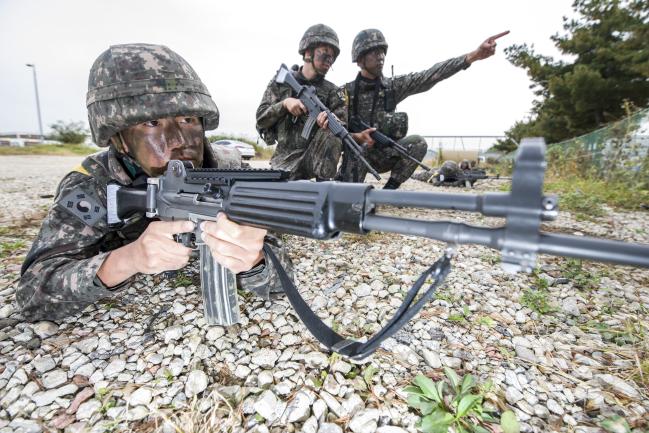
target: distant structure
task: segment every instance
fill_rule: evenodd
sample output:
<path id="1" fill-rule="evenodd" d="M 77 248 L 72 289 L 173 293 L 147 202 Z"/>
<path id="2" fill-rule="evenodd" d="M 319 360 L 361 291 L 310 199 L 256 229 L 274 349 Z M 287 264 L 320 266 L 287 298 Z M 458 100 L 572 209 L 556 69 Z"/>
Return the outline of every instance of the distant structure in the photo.
<path id="1" fill-rule="evenodd" d="M 45 143 L 44 136 L 37 134 L 33 133 L 13 132 L 8 132 L 6 133 L 0 132 L 0 146 L 7 146 L 22 147 L 41 144 Z"/>
<path id="2" fill-rule="evenodd" d="M 462 135 L 458 136 L 450 135 L 442 135 L 440 136 L 423 136 L 428 145 L 428 149 L 426 159 L 454 160 L 459 161 L 463 159 L 474 160 L 484 162 L 488 159 L 497 159 L 502 155 L 489 152 L 487 157 L 486 155 L 488 150 L 497 143 L 498 140 L 505 139 L 505 136 L 485 135 Z"/>

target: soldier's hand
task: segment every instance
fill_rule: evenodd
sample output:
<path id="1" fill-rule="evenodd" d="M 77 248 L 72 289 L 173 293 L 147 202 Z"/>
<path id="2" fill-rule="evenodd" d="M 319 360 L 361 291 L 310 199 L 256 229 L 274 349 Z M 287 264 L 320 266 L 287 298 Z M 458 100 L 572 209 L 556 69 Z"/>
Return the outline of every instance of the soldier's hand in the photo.
<path id="1" fill-rule="evenodd" d="M 148 274 L 155 274 L 163 271 L 180 269 L 188 263 L 191 253 L 191 249 L 177 242 L 173 239 L 173 235 L 193 231 L 195 225 L 190 221 L 157 221 L 151 223 L 138 239 L 131 244 L 132 248 L 132 256 L 133 265 L 137 272 Z"/>
<path id="2" fill-rule="evenodd" d="M 216 222 L 203 222 L 201 226 L 203 233 L 203 240 L 209 247 L 215 260 L 223 266 L 235 273 L 246 271 L 250 269 L 260 262 L 263 257 L 262 249 L 266 230 L 238 224 L 229 220 L 224 213 L 220 213 Z"/>
<path id="3" fill-rule="evenodd" d="M 505 31 L 498 34 L 492 36 L 488 38 L 475 50 L 471 53 L 467 54 L 466 59 L 468 63 L 472 63 L 475 61 L 485 59 L 493 55 L 494 55 L 496 47 L 496 39 L 497 39 L 508 34 L 510 31 Z"/>
<path id="4" fill-rule="evenodd" d="M 283 105 L 287 110 L 291 114 L 296 117 L 305 114 L 307 111 L 304 105 L 299 99 L 290 97 L 283 100 Z"/>
<path id="5" fill-rule="evenodd" d="M 316 122 L 320 128 L 324 129 L 328 129 L 329 122 L 328 118 L 327 113 L 323 111 L 323 112 L 319 113 L 319 114 L 316 119 Z M 333 117 L 340 122 L 336 115 L 332 113 Z"/>
<path id="6" fill-rule="evenodd" d="M 368 128 L 363 131 L 351 134 L 353 139 L 358 143 L 362 145 L 366 143 L 368 148 L 372 148 L 375 143 L 374 139 L 372 138 L 370 134 L 377 130 L 375 128 Z"/>

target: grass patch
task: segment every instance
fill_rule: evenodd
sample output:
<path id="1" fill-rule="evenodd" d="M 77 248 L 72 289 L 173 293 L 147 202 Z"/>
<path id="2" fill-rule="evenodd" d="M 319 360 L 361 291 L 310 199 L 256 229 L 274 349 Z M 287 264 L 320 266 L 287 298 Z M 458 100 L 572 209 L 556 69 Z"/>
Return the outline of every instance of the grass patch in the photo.
<path id="1" fill-rule="evenodd" d="M 93 154 L 100 150 L 96 147 L 92 147 L 82 144 L 63 144 L 59 145 L 53 144 L 46 144 L 44 145 L 38 145 L 22 147 L 0 147 L 0 156 L 17 155 L 37 155 L 41 156 L 45 155 L 50 156 L 83 156 Z"/>
<path id="2" fill-rule="evenodd" d="M 546 193 L 555 193 L 560 194 L 559 204 L 561 209 L 570 211 L 586 219 L 603 215 L 602 203 L 618 209 L 631 210 L 641 210 L 641 205 L 649 203 L 649 191 L 635 188 L 627 183 L 590 179 L 583 179 L 574 177 L 559 179 L 554 179 L 545 182 L 544 189 Z"/>
<path id="3" fill-rule="evenodd" d="M 26 243 L 23 239 L 11 242 L 0 242 L 0 258 L 4 258 L 8 257 L 19 250 L 25 247 Z"/>
<path id="4" fill-rule="evenodd" d="M 568 258 L 561 266 L 562 275 L 570 280 L 575 288 L 583 290 L 594 290 L 598 288 L 600 283 L 601 277 L 599 273 L 588 271 L 583 268 L 583 263 L 581 260 L 577 259 Z"/>

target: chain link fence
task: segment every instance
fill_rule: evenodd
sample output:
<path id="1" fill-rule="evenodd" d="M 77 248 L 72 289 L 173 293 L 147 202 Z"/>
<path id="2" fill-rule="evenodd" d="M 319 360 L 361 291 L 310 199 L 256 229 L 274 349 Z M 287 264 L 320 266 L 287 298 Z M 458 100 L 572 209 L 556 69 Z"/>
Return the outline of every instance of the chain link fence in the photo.
<path id="1" fill-rule="evenodd" d="M 556 177 L 574 176 L 627 184 L 634 189 L 649 190 L 649 107 L 607 126 L 587 134 L 548 146 L 548 170 L 550 175 Z"/>

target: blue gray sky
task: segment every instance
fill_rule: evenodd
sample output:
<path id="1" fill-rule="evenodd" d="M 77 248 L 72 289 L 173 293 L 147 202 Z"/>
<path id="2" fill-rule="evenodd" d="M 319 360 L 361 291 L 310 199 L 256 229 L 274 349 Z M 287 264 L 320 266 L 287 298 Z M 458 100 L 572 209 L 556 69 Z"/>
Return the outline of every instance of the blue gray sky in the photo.
<path id="1" fill-rule="evenodd" d="M 462 0 L 444 2 L 398 1 L 330 1 L 315 3 L 288 1 L 252 2 L 243 1 L 97 0 L 0 0 L 0 57 L 2 61 L 0 88 L 0 131 L 38 132 L 38 126 L 31 70 L 24 63 L 36 63 L 44 128 L 58 120 L 86 122 L 85 96 L 89 69 L 97 56 L 111 44 L 141 42 L 165 44 L 189 61 L 210 90 L 221 112 L 220 132 L 246 135 L 255 139 L 255 111 L 266 86 L 281 63 L 299 63 L 298 44 L 305 28 L 320 21 L 334 28 L 339 35 L 342 52 L 326 78 L 339 85 L 354 79 L 358 70 L 351 60 L 351 45 L 356 32 L 365 28 L 380 28 L 389 42 L 385 72 L 389 75 L 392 64 L 396 75 L 423 70 L 442 60 L 469 52 L 489 36 L 508 29 L 512 32 L 499 40 L 497 54 L 440 83 L 428 92 L 410 97 L 397 110 L 409 112 L 410 132 L 425 135 L 500 135 L 517 120 L 525 119 L 531 109 L 533 97 L 526 74 L 506 61 L 503 48 L 512 44 L 529 43 L 543 54 L 558 55 L 549 37 L 562 30 L 562 16 L 573 16 L 570 0 L 506 0 L 493 2 Z"/>

